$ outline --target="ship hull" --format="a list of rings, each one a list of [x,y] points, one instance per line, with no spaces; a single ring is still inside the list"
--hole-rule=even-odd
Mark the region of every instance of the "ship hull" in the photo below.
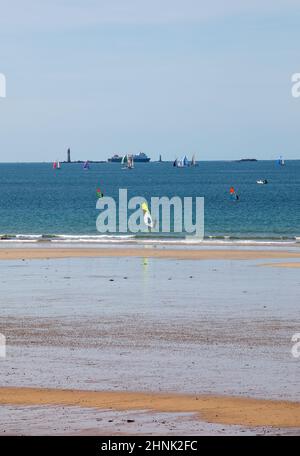
[[[150,160],[150,158],[143,158],[141,159],[133,157],[134,161],[134,163],[148,163]],[[110,158],[109,157],[108,162],[113,163],[121,163],[122,161],[122,157],[117,157],[119,158]]]

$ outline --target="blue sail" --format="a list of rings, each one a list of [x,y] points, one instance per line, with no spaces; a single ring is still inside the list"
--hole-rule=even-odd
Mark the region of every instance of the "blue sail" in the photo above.
[[[277,161],[277,164],[280,166],[284,166],[285,164],[285,162],[282,156],[281,155]]]
[[[189,166],[189,161],[186,155],[185,155],[183,159],[183,166]]]

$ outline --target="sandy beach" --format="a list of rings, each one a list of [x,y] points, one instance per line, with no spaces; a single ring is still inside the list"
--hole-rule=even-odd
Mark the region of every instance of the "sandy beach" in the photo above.
[[[291,263],[285,262],[287,263],[268,263],[261,265],[264,266],[284,268],[299,268],[300,266],[300,262],[294,263],[289,262]]]
[[[103,410],[131,411],[140,410],[146,410],[157,412],[180,413],[196,413],[199,418],[207,422],[224,424],[256,427],[260,426],[287,427],[300,427],[300,404],[291,402],[258,400],[247,398],[216,396],[194,396],[174,394],[152,394],[124,392],[75,391],[53,389],[7,388],[0,388],[0,405],[32,406],[41,405],[45,406],[56,405],[74,406],[86,408],[99,408]]]
[[[299,361],[291,356],[291,338],[300,328],[298,313],[299,294],[297,268],[300,256],[298,249],[244,248],[186,248],[119,247],[91,248],[79,247],[54,247],[0,248],[1,302],[0,332],[7,337],[7,357],[0,360],[1,368],[0,409],[2,434],[87,434],[98,435],[147,433],[151,435],[173,433],[200,435],[279,434],[300,434],[300,406],[298,402],[298,383]]]
[[[111,247],[101,248],[43,248],[28,248],[0,249],[0,260],[36,259],[81,258],[122,257],[140,257],[174,259],[191,260],[242,260],[269,259],[300,258],[300,252],[281,249],[282,250],[257,250],[253,249],[243,250],[229,248],[224,250],[218,249],[180,249],[143,247],[139,248],[126,247],[110,248]]]

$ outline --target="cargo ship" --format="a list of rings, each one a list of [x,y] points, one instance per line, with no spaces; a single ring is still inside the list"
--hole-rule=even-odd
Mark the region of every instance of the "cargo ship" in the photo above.
[[[141,152],[139,154],[133,155],[133,159],[135,163],[146,163],[150,161],[150,159],[145,153]],[[108,162],[115,163],[121,163],[124,156],[114,155],[110,158],[108,158]]]

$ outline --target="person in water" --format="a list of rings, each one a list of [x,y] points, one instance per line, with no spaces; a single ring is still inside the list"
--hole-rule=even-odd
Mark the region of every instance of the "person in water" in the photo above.
[[[239,195],[237,195],[233,186],[231,186],[229,191],[232,198],[237,201],[238,199],[239,201]]]

